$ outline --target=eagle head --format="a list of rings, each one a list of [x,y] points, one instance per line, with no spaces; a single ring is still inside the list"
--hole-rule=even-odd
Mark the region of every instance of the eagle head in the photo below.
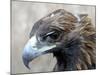
[[[77,53],[78,49],[77,48],[80,48],[78,47],[80,43],[80,41],[78,39],[82,39],[83,37],[80,37],[79,33],[80,34],[79,31],[81,29],[80,27],[77,28],[77,26],[80,25],[78,24],[79,23],[78,21],[80,20],[72,14],[70,12],[68,12],[63,9],[59,9],[49,14],[38,21],[34,25],[30,33],[30,38],[26,44],[23,51],[23,55],[22,54],[23,62],[24,62],[24,64],[27,68],[31,68],[29,67],[29,62],[31,62],[34,59],[39,56],[47,53],[54,53],[55,55],[59,56],[60,53],[62,53],[65,54],[65,52],[68,53],[68,52],[66,52],[68,47],[69,48],[70,47],[70,49],[74,49],[76,47],[77,51],[73,51],[75,54],[79,54]],[[77,40],[75,42],[73,40]],[[76,45],[78,44],[78,46],[76,47]],[[71,54],[71,52],[69,52],[69,54]],[[66,49],[66,51],[64,51]],[[59,53],[57,54],[57,53]],[[80,28],[80,29],[79,28]],[[71,47],[70,46],[71,46]],[[71,51],[71,50],[70,51]],[[76,52],[76,53],[75,53]],[[62,56],[63,56],[63,55]]]

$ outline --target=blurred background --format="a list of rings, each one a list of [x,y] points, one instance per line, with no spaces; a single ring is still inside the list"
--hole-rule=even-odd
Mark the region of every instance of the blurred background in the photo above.
[[[12,58],[11,62],[11,66],[12,70],[11,71],[13,74],[18,73],[26,73],[43,72],[51,72],[53,68],[56,63],[56,58],[54,58],[52,54],[49,54],[43,55],[37,58],[29,64],[30,68],[31,68],[30,70],[25,67],[22,60],[22,55],[23,49],[29,38],[29,35],[32,28],[35,22],[37,21],[46,15],[58,9],[64,9],[69,12],[70,12],[75,15],[80,14],[88,14],[90,17],[94,26],[95,26],[95,6],[83,5],[77,5],[63,4],[47,3],[36,2],[20,1],[15,0],[11,2],[11,60]]]

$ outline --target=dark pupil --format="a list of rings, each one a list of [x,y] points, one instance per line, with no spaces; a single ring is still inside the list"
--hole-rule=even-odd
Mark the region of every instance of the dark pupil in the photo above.
[[[55,32],[49,35],[48,36],[52,39],[57,39],[59,35],[59,33]]]
[[[47,35],[42,36],[42,41],[44,41],[49,38],[54,40],[58,39],[58,38],[60,34],[60,32],[58,31],[53,31],[46,34]]]

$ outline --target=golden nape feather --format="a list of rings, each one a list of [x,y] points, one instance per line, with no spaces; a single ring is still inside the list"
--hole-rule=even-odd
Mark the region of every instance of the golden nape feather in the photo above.
[[[92,23],[91,20],[92,19],[88,17],[90,16],[87,15],[83,16],[83,17],[79,23],[80,25],[79,29],[80,33],[81,37],[82,35],[82,40],[81,41],[82,43],[80,47],[81,52],[81,56],[79,57],[82,57],[78,59],[79,63],[76,64],[78,69],[80,70],[83,69],[89,69],[88,66],[91,65],[95,66],[96,62],[96,34],[95,27]],[[91,66],[90,69],[92,69]]]

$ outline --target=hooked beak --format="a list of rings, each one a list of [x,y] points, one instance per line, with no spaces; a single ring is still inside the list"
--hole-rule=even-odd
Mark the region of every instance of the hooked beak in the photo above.
[[[49,53],[49,50],[56,47],[56,45],[52,45],[48,46],[49,45],[41,45],[36,43],[38,43],[36,37],[37,36],[33,36],[27,43],[24,48],[24,49],[22,57],[24,65],[29,69],[30,69],[29,64],[32,60],[39,56],[44,54]]]

